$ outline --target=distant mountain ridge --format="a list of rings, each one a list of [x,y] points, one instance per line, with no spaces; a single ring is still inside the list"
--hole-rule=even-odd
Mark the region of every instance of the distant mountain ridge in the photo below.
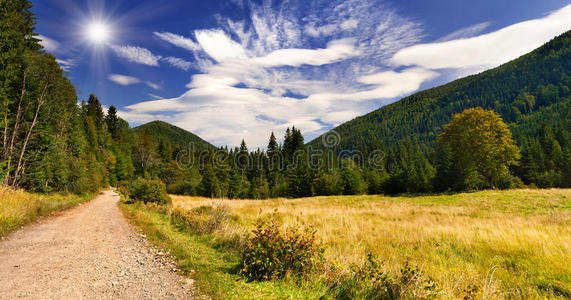
[[[460,113],[465,109],[477,106],[497,111],[510,126],[519,143],[527,137],[537,137],[540,124],[547,124],[553,127],[563,126],[569,131],[571,92],[571,31],[568,31],[528,54],[490,70],[474,75],[459,79],[444,85],[415,93],[396,102],[382,107],[372,112],[344,123],[334,129],[341,139],[335,150],[350,149],[368,149],[379,146],[392,147],[407,137],[414,138],[426,146],[432,147],[443,126],[451,120],[453,114]],[[321,147],[323,134],[307,144],[313,147]]]
[[[163,121],[157,120],[133,128],[134,132],[137,133],[146,132],[157,144],[161,142],[168,142],[172,145],[175,145],[184,148],[189,147],[190,143],[194,145],[195,149],[208,148],[214,148],[216,147],[193,133]]]

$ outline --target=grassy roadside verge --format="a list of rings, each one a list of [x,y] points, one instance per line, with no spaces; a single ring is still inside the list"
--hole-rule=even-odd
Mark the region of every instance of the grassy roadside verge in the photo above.
[[[417,292],[430,292],[428,299],[480,299],[484,298],[565,299],[571,295],[569,287],[569,259],[570,213],[569,190],[561,189],[539,190],[485,191],[475,193],[389,197],[381,196],[337,196],[296,199],[246,200],[217,200],[174,195],[170,206],[136,204],[122,205],[123,209],[156,245],[171,251],[178,260],[180,269],[194,279],[202,292],[215,298],[249,299],[254,298],[310,298],[339,299],[419,299]],[[280,221],[282,229],[307,224],[313,225],[326,247],[324,268],[307,276],[307,282],[296,284],[294,280],[273,280],[265,282],[247,282],[232,270],[240,263],[241,256],[237,249],[247,249],[248,233],[252,233],[259,217],[275,215]],[[261,246],[264,242],[257,241],[255,245],[265,253],[277,253]],[[422,278],[434,279],[434,285]],[[257,258],[266,261],[263,255]],[[216,229],[208,230],[212,224]]]
[[[284,280],[261,282],[248,282],[234,271],[239,262],[239,255],[236,250],[218,247],[211,242],[212,238],[207,235],[200,236],[188,231],[177,227],[171,223],[170,217],[150,209],[140,203],[130,204],[121,203],[120,207],[131,223],[139,227],[151,242],[159,247],[170,251],[177,261],[178,267],[184,275],[189,276],[195,280],[195,284],[201,293],[206,294],[215,299],[281,299],[285,298],[304,299],[316,299],[325,292],[325,288],[318,280],[303,283]]]
[[[22,226],[52,212],[65,209],[86,201],[94,197],[95,194],[76,195],[72,194],[35,194],[26,192],[22,190],[13,190],[7,187],[0,186],[0,238]]]

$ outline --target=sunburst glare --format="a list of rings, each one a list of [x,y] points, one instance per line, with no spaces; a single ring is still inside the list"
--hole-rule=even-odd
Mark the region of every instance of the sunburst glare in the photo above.
[[[96,44],[101,44],[107,42],[110,37],[110,30],[108,25],[102,22],[91,22],[87,27],[86,33],[87,39]]]

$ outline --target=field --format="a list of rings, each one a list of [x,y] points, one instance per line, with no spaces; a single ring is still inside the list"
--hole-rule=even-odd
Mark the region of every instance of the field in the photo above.
[[[80,196],[71,194],[38,194],[28,193],[22,190],[14,190],[0,185],[0,237],[3,236],[19,227],[35,220],[39,217],[50,213],[56,211],[68,208],[72,206],[83,202],[93,197],[95,195],[88,194]]]
[[[214,200],[195,197],[173,196],[173,206],[190,209],[202,206],[228,206],[235,217],[232,222],[217,231],[208,238],[212,240],[228,240],[245,234],[253,228],[254,221],[260,216],[277,211],[285,226],[314,225],[327,248],[325,255],[328,262],[346,268],[352,264],[362,262],[369,252],[382,259],[387,269],[396,271],[408,262],[418,267],[436,281],[444,298],[461,298],[471,286],[476,286],[485,298],[510,298],[571,297],[571,193],[570,189],[551,189],[547,190],[521,189],[523,190],[495,191],[427,196],[336,196],[295,199],[247,200]],[[219,256],[223,256],[223,249],[218,249]],[[228,294],[218,293],[222,297]]]

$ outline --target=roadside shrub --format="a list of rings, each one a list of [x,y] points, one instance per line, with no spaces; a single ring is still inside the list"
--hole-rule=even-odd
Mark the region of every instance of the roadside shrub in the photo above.
[[[189,210],[178,207],[171,210],[170,214],[173,220],[177,225],[188,228],[196,233],[203,234],[208,234],[213,232],[228,222],[231,218],[231,211],[225,204],[219,204],[214,206],[202,206]]]
[[[343,299],[433,299],[438,297],[438,290],[436,284],[431,278],[426,276],[418,268],[409,266],[408,263],[400,270],[400,274],[394,276],[384,270],[382,263],[370,253],[363,265],[352,265],[349,272],[342,274],[336,277],[327,294],[324,298]]]
[[[130,204],[134,202],[130,197],[130,191],[129,193],[130,187],[130,182],[126,180],[122,180],[124,181],[119,181],[117,184],[117,188],[114,190],[121,196],[121,200],[123,203]]]
[[[157,180],[152,180],[139,178],[133,181],[132,181],[129,187],[129,197],[136,201],[141,201],[145,203],[169,204],[172,201],[166,191],[165,185],[161,181]]]
[[[242,255],[240,270],[241,275],[250,280],[267,280],[283,278],[290,273],[301,276],[307,276],[319,267],[323,260],[324,249],[318,240],[316,234],[316,230],[311,227],[307,227],[302,230],[291,228],[284,231],[280,230],[280,223],[275,214],[268,217],[258,219],[252,236],[247,239]]]

